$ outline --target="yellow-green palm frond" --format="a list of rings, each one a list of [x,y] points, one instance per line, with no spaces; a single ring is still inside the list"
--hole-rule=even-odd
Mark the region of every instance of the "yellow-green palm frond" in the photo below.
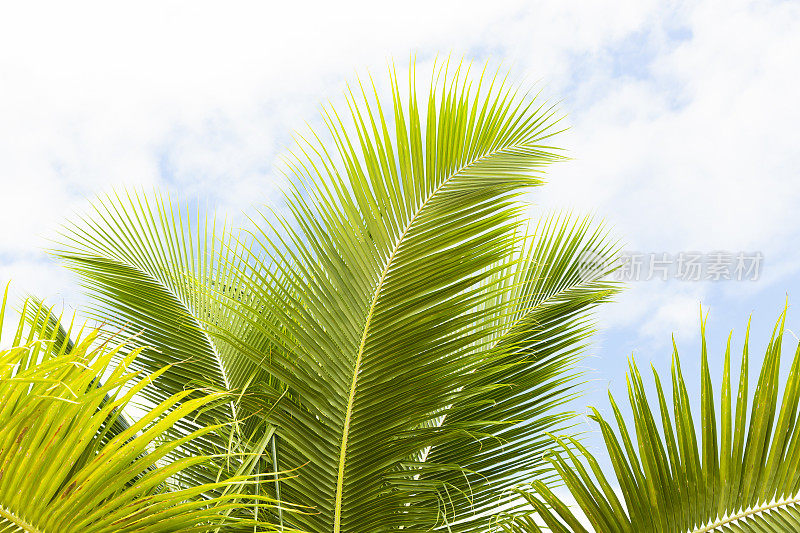
[[[83,329],[74,341],[66,342],[60,324],[47,321],[26,329],[23,316],[11,347],[0,352],[0,530],[47,533],[94,532],[239,531],[243,528],[272,528],[257,516],[257,510],[276,506],[268,498],[226,489],[259,483],[253,476],[225,477],[213,483],[175,489],[171,481],[192,465],[225,461],[225,457],[193,456],[172,462],[164,460],[176,448],[219,428],[213,426],[203,427],[180,439],[163,438],[174,423],[229,399],[227,393],[185,390],[144,411],[138,420],[110,435],[115,421],[138,393],[158,382],[168,368],[151,373],[135,372],[129,368],[142,349],[129,349],[129,343],[98,342],[99,330]],[[247,509],[250,518],[231,514],[233,509]],[[215,491],[226,493],[210,500],[203,495]],[[42,308],[36,314],[47,317],[49,310]]]
[[[595,532],[634,532],[677,533],[800,531],[800,426],[797,422],[800,397],[800,345],[796,351],[788,377],[782,385],[779,374],[786,313],[784,309],[768,344],[749,409],[749,323],[741,363],[738,390],[732,384],[730,336],[725,353],[719,410],[714,399],[703,321],[702,327],[700,420],[695,423],[677,349],[673,351],[671,408],[657,373],[653,372],[657,394],[651,407],[637,366],[631,361],[628,376],[628,393],[633,416],[632,436],[613,397],[609,396],[618,431],[594,409],[591,417],[599,424],[614,471],[621,499],[601,470],[595,457],[570,437],[557,439],[561,449],[549,458]],[[541,483],[534,483],[532,489],[519,492],[537,511],[511,519],[501,526],[511,532],[539,532],[542,521],[554,532],[586,533],[589,525],[580,523],[572,511]]]
[[[435,68],[429,90],[420,96],[412,67],[406,89],[392,70],[386,98],[370,83],[354,85],[347,93],[347,109],[324,108],[325,129],[301,135],[287,162],[286,214],[267,211],[251,220],[246,233],[226,231],[165,197],[125,192],[98,200],[93,213],[68,225],[56,253],[75,271],[90,294],[95,317],[140,333],[143,344],[154,347],[132,363],[152,372],[169,363],[158,388],[143,395],[156,403],[195,383],[243,391],[234,403],[216,405],[176,424],[183,436],[222,419],[245,420],[258,426],[233,435],[205,435],[198,452],[234,444],[237,449],[267,451],[267,460],[248,466],[262,472],[292,471],[296,476],[259,486],[265,495],[314,507],[314,513],[272,516],[277,523],[313,532],[427,531],[438,526],[453,531],[485,531],[488,512],[508,501],[505,490],[526,475],[548,480],[553,470],[541,455],[555,444],[545,438],[545,431],[569,431],[572,416],[560,407],[580,390],[581,378],[574,368],[593,329],[592,311],[618,289],[602,279],[611,270],[615,247],[602,227],[587,219],[555,215],[543,218],[534,236],[526,236],[527,206],[521,197],[543,183],[544,168],[565,158],[550,140],[562,127],[555,107],[509,84],[504,76],[446,64]],[[585,255],[598,259],[595,271],[583,271],[580,262]],[[186,479],[201,483],[209,473],[203,471]]]

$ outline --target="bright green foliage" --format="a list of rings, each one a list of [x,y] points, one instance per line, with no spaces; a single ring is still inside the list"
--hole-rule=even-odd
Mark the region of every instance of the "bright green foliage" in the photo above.
[[[561,158],[546,140],[555,133],[551,110],[494,80],[471,82],[462,70],[440,70],[424,102],[418,102],[413,77],[407,97],[394,77],[388,102],[362,86],[348,95],[349,114],[326,110],[328,146],[322,133],[309,135],[289,160],[291,188],[287,198],[289,217],[268,216],[256,221],[251,256],[263,249],[265,261],[241,261],[234,271],[235,287],[250,299],[229,299],[230,309],[241,317],[233,329],[218,332],[255,362],[265,358],[237,333],[245,322],[276,345],[264,367],[287,387],[288,394],[277,397],[269,419],[275,425],[279,446],[278,467],[299,472],[280,486],[286,500],[314,506],[319,513],[297,517],[296,527],[316,532],[426,531],[438,525],[465,532],[485,529],[488,519],[477,516],[501,504],[503,490],[524,476],[542,475],[541,453],[549,447],[543,432],[565,427],[570,415],[555,409],[576,392],[574,375],[568,372],[590,328],[585,314],[614,290],[610,285],[580,275],[578,260],[586,247],[607,262],[613,248],[587,224],[550,220],[531,241],[520,237],[521,193],[540,184],[542,167]]]
[[[732,391],[730,336],[725,354],[720,410],[716,412],[705,339],[705,322],[702,327],[700,426],[695,426],[677,352],[673,353],[671,413],[658,375],[654,372],[659,411],[651,410],[638,369],[631,362],[628,377],[628,389],[635,430],[634,442],[614,400],[610,397],[620,436],[595,409],[592,417],[600,426],[622,496],[622,503],[591,454],[572,438],[557,439],[562,448],[549,458],[596,532],[693,532],[735,532],[748,533],[800,531],[800,426],[797,422],[800,393],[800,345],[797,350],[783,392],[783,400],[778,402],[780,386],[779,373],[786,310],[784,310],[769,341],[748,416],[749,325],[741,363],[738,390]],[[534,481],[532,491],[520,491],[553,532],[587,532],[571,511],[544,485]],[[511,532],[542,532],[531,513],[501,524],[500,529]]]
[[[227,232],[195,210],[180,207],[158,194],[148,198],[135,192],[108,196],[94,205],[92,212],[66,224],[62,231],[62,245],[56,252],[68,267],[79,274],[92,299],[88,313],[112,332],[124,329],[138,333],[140,342],[147,347],[132,363],[132,369],[152,372],[165,369],[158,386],[142,390],[142,397],[153,403],[159,403],[185,388],[211,387],[215,389],[243,391],[249,383],[269,380],[248,359],[236,356],[223,341],[209,337],[205,323],[213,313],[214,302],[208,300],[202,291],[194,290],[195,280],[225,286],[217,265],[221,253],[233,253],[220,240]],[[259,451],[258,443],[270,432],[270,428],[251,419],[249,424],[224,425],[222,431],[207,432],[180,451],[186,455],[213,454],[228,450],[246,453]],[[240,413],[234,401],[217,403],[191,418],[179,420],[173,429],[176,436],[184,436],[208,425],[245,420],[253,412]],[[200,466],[184,471],[188,483],[202,483],[215,480],[218,471]],[[243,440],[230,434],[245,431],[255,447],[229,449]],[[238,471],[244,465],[232,458],[232,471]],[[248,398],[257,392],[250,388]]]
[[[445,66],[437,71],[428,93],[418,100],[413,72],[406,92],[393,75],[388,99],[362,84],[348,94],[347,112],[325,109],[327,131],[305,135],[288,161],[287,215],[268,213],[254,218],[247,237],[228,233],[202,217],[197,223],[163,197],[120,194],[97,202],[96,212],[67,227],[59,253],[91,292],[97,317],[142,332],[143,343],[156,347],[138,361],[148,372],[172,362],[153,401],[203,380],[244,393],[238,403],[206,411],[209,419],[247,420],[240,433],[207,436],[202,450],[225,445],[266,456],[255,464],[233,466],[236,471],[292,471],[289,479],[259,486],[271,496],[315,508],[313,513],[272,517],[276,522],[312,532],[427,531],[436,526],[456,531],[485,531],[489,513],[510,498],[504,490],[532,476],[546,481],[553,470],[541,457],[552,446],[546,431],[568,431],[572,415],[559,408],[580,389],[574,366],[592,330],[591,311],[617,289],[601,279],[611,270],[615,248],[603,231],[589,221],[555,216],[543,219],[535,235],[526,238],[523,193],[542,183],[542,168],[563,158],[547,140],[557,132],[554,110],[493,76],[472,76]],[[595,257],[598,268],[590,272],[580,267],[583,256]],[[194,431],[191,421],[182,421],[182,432]],[[202,471],[186,481],[204,481]]]
[[[127,350],[127,344],[97,343],[98,330],[77,332],[78,340],[67,342],[72,329],[65,331],[58,322],[34,320],[43,326],[25,328],[23,316],[10,349],[0,351],[0,532],[70,533],[200,531],[238,531],[242,528],[272,527],[256,518],[231,518],[231,509],[248,509],[253,517],[257,508],[273,507],[267,498],[251,497],[229,489],[225,495],[209,500],[201,495],[258,482],[249,476],[221,479],[213,484],[174,489],[171,481],[192,465],[210,462],[216,458],[199,456],[173,461],[164,461],[177,448],[218,428],[204,427],[179,440],[165,439],[163,434],[176,422],[226,399],[227,394],[187,390],[176,394],[144,413],[140,419],[129,426],[115,425],[121,413],[136,394],[158,382],[166,368],[146,375],[127,370],[142,349]],[[50,316],[47,310],[37,306],[34,316]],[[5,297],[0,308],[0,325],[5,307]],[[186,401],[194,391],[196,398]]]

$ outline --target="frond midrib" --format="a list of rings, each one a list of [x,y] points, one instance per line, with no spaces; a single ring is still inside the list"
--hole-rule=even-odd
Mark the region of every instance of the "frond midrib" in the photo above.
[[[723,526],[746,520],[761,513],[772,510],[788,507],[800,503],[800,496],[795,496],[794,498],[776,501],[772,503],[749,509],[744,511],[709,524],[699,529],[692,530],[692,533],[710,533]]]
[[[208,333],[190,307],[179,294],[162,280],[147,270],[138,265],[128,261],[118,258],[99,255],[95,253],[94,256],[105,261],[110,261],[129,268],[142,275],[161,288],[180,306],[193,323],[196,329],[202,336],[210,348],[212,354],[220,371],[220,377],[222,378],[225,389],[230,390],[230,384],[225,367],[219,354],[215,344]],[[74,253],[61,256],[74,261],[77,259],[79,262],[84,257]]]
[[[341,533],[341,510],[343,499],[343,487],[350,422],[352,417],[353,406],[363,352],[373,316],[386,276],[403,241],[413,225],[416,219],[426,206],[441,190],[449,182],[462,174],[466,170],[490,158],[507,151],[531,145],[536,140],[528,140],[523,142],[513,143],[491,151],[462,166],[441,182],[428,196],[416,210],[397,239],[393,248],[383,268],[375,289],[365,323],[354,367],[343,426],[337,477],[337,483],[334,508],[334,533]]]
[[[14,524],[26,532],[31,533],[45,533],[33,525],[22,519],[18,517],[9,510],[5,508],[1,503],[0,505],[0,518],[6,519]]]

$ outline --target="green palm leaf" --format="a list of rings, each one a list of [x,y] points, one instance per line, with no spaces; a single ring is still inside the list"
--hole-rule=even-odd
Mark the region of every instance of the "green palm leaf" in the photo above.
[[[564,411],[560,406],[576,394],[581,374],[573,366],[580,359],[594,329],[591,311],[616,293],[620,287],[605,279],[615,267],[616,247],[601,227],[594,226],[589,218],[580,219],[554,214],[543,219],[533,237],[524,245],[510,289],[502,295],[513,300],[512,312],[505,317],[503,327],[491,347],[499,356],[488,361],[482,368],[486,373],[479,383],[469,385],[479,393],[449,408],[441,427],[473,427],[460,438],[432,447],[427,456],[428,467],[439,464],[459,464],[464,471],[433,469],[435,473],[425,476],[452,487],[459,486],[459,477],[468,479],[470,492],[449,494],[451,531],[484,531],[486,527],[485,513],[510,504],[515,498],[505,490],[535,475],[546,481],[552,472],[541,456],[553,445],[546,433],[567,430],[572,423],[573,413]]]
[[[38,337],[52,339],[53,346],[49,349],[57,353],[71,353],[75,347],[75,343],[70,335],[74,326],[74,319],[69,325],[68,331],[62,321],[63,316],[54,314],[54,307],[47,307],[43,301],[32,295],[27,297],[24,303],[22,315],[26,319],[31,330],[40,332]],[[131,423],[124,413],[120,412],[110,422],[110,426],[101,428],[105,440],[113,438],[129,428]],[[105,397],[104,402],[110,402],[110,397]],[[102,385],[99,380],[96,385]]]
[[[631,362],[628,377],[628,392],[634,420],[635,442],[631,437],[614,400],[610,397],[620,436],[615,434],[610,424],[594,409],[592,417],[600,425],[624,503],[618,497],[593,456],[571,438],[558,439],[562,451],[553,454],[550,460],[593,527],[597,532],[729,532],[800,531],[800,467],[800,426],[797,422],[800,393],[800,345],[796,352],[783,392],[783,400],[778,402],[780,387],[779,374],[786,310],[776,325],[767,347],[748,417],[749,324],[742,358],[739,383],[735,404],[732,396],[730,336],[725,354],[720,410],[716,411],[708,362],[704,321],[702,326],[700,426],[695,426],[677,349],[673,352],[671,413],[658,375],[654,372],[659,411],[652,411],[645,393],[643,381],[635,364]],[[552,531],[583,532],[588,531],[545,485],[533,483],[533,491],[520,491]],[[542,530],[531,515],[510,520],[503,525],[506,530],[521,532]]]
[[[127,370],[142,349],[129,350],[126,344],[98,343],[98,330],[79,331],[76,341],[68,343],[60,324],[47,321],[40,327],[25,328],[23,316],[10,349],[0,351],[0,531],[51,532],[95,532],[238,531],[242,528],[271,527],[255,517],[255,509],[272,506],[268,498],[248,496],[236,491],[208,500],[202,494],[257,482],[250,476],[222,479],[214,483],[175,490],[170,487],[172,478],[193,465],[226,459],[203,456],[189,457],[173,462],[163,461],[172,450],[219,428],[210,425],[176,441],[163,436],[175,422],[226,400],[226,394],[187,390],[166,399],[116,435],[108,435],[116,419],[137,393],[157,382],[167,369],[148,374]],[[232,508],[249,508],[250,518],[235,518],[229,515]],[[6,298],[0,306],[2,318]],[[120,365],[111,363],[119,357]]]
[[[229,269],[237,291],[248,299],[227,299],[228,308],[248,327],[258,329],[277,346],[268,361],[234,331],[217,332],[286,386],[271,415],[279,444],[278,467],[299,472],[280,486],[286,499],[315,506],[317,514],[292,517],[295,527],[311,531],[369,532],[393,530],[426,531],[453,519],[468,519],[470,513],[488,508],[488,484],[466,498],[475,482],[467,473],[495,481],[514,477],[503,463],[512,452],[498,453],[496,460],[474,453],[475,442],[504,441],[511,451],[548,428],[560,427],[565,417],[549,413],[574,391],[574,382],[558,373],[573,361],[589,328],[585,313],[611,293],[611,286],[573,276],[581,245],[610,256],[610,248],[601,236],[584,233],[574,240],[564,232],[573,227],[559,222],[538,241],[519,238],[520,193],[541,183],[541,167],[563,158],[545,140],[556,132],[553,110],[493,79],[473,82],[460,66],[454,73],[445,67],[438,72],[425,102],[418,102],[412,75],[407,99],[394,76],[389,104],[361,86],[348,94],[349,113],[346,121],[333,108],[325,111],[331,148],[315,133],[303,138],[290,161],[289,217],[266,215],[253,225],[254,246]],[[530,453],[516,471],[534,469],[543,462]],[[247,260],[263,251],[263,261]]]
[[[204,297],[205,292],[194,289],[198,280],[215,287],[227,285],[216,267],[222,252],[236,249],[221,246],[227,230],[199,212],[173,203],[170,198],[159,194],[145,195],[124,190],[121,194],[109,195],[94,202],[89,213],[66,224],[61,233],[61,242],[54,252],[72,270],[78,274],[91,299],[90,316],[106,324],[106,329],[113,332],[123,329],[138,333],[140,341],[148,347],[132,363],[134,369],[152,372],[168,366],[160,381],[160,386],[142,390],[143,398],[155,405],[188,387],[206,387],[243,392],[251,382],[268,383],[270,378],[246,358],[240,357],[219,339],[208,335],[206,322],[214,312],[214,302]],[[246,402],[221,402],[189,419],[179,420],[175,426],[176,435],[187,435],[204,426],[235,420],[247,422],[232,428],[257,441],[271,430],[252,417],[253,410],[236,408]],[[224,432],[206,434],[177,451],[185,455],[218,453],[233,448],[245,452],[249,440],[230,435],[231,427],[226,424]],[[214,480],[218,472],[193,468],[183,472],[189,485]],[[256,392],[250,388],[248,397]]]

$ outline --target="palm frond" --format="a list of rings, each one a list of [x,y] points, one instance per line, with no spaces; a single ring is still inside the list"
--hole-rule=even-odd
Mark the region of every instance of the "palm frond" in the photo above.
[[[748,416],[749,323],[742,358],[738,389],[734,406],[731,372],[730,335],[725,353],[720,409],[716,410],[708,361],[704,320],[702,326],[700,424],[696,427],[677,349],[673,351],[671,413],[660,379],[654,370],[658,412],[651,409],[637,365],[631,361],[628,376],[628,393],[634,420],[635,442],[631,436],[614,399],[610,397],[619,435],[595,408],[592,417],[600,426],[623,500],[619,498],[591,454],[571,438],[558,439],[561,449],[550,460],[596,532],[728,532],[799,531],[800,527],[800,426],[797,422],[800,393],[800,345],[797,350],[779,402],[780,381],[779,374],[786,309],[777,322],[767,347]],[[520,491],[553,532],[587,532],[572,512],[544,484],[534,483],[532,491]],[[539,531],[531,515],[524,522],[506,522],[509,531]]]
[[[124,329],[138,334],[142,344],[148,347],[132,363],[134,369],[152,372],[168,366],[160,381],[160,386],[142,390],[144,400],[157,404],[186,388],[209,387],[221,390],[244,390],[251,381],[268,382],[269,377],[246,358],[237,357],[226,344],[209,336],[205,323],[214,312],[213,301],[204,298],[204,292],[194,289],[198,280],[223,291],[226,283],[218,274],[217,264],[221,250],[233,249],[220,246],[226,232],[214,218],[173,202],[171,198],[157,193],[146,195],[132,191],[122,191],[94,201],[89,213],[67,223],[62,229],[60,242],[54,253],[72,270],[78,274],[90,297],[90,316],[106,324],[106,329],[114,332]],[[253,411],[237,412],[238,402],[222,402],[192,418],[178,421],[175,426],[178,435],[186,435],[204,426],[235,420],[247,420],[247,433],[261,435],[269,429],[252,417]],[[186,455],[218,453],[230,449],[231,444],[246,446],[240,439],[231,439],[231,427],[226,425],[224,434],[211,433],[194,440],[179,452]],[[189,485],[214,480],[218,473],[194,469],[183,471]]]
[[[484,376],[469,386],[477,392],[449,408],[440,426],[463,430],[462,437],[432,447],[426,459],[427,477],[454,488],[465,485],[461,491],[451,491],[443,504],[450,531],[485,531],[491,510],[510,505],[515,498],[506,490],[526,479],[538,477],[545,482],[554,474],[542,457],[554,445],[546,434],[570,430],[574,414],[561,409],[564,403],[578,394],[581,374],[575,367],[594,332],[592,310],[618,292],[620,286],[606,279],[614,269],[617,246],[602,226],[594,224],[589,216],[582,219],[556,213],[542,218],[533,237],[526,242],[514,267],[514,277],[502,297],[512,301],[511,312],[502,317],[503,326],[487,353],[493,354],[478,369]],[[462,472],[442,469],[439,465],[460,464]]]
[[[163,438],[167,430],[177,421],[227,400],[225,393],[206,393],[189,389],[172,396],[142,415],[139,420],[109,439],[107,433],[133,397],[166,373],[167,368],[146,375],[128,370],[142,349],[129,349],[127,342],[116,344],[98,342],[99,330],[89,330],[70,347],[59,336],[60,324],[46,321],[25,331],[23,315],[12,348],[0,352],[0,531],[60,532],[87,532],[239,531],[243,528],[272,528],[259,519],[230,516],[232,507],[248,509],[252,517],[255,509],[275,506],[268,498],[251,496],[235,491],[213,499],[203,498],[203,494],[259,481],[250,476],[221,479],[214,483],[175,490],[170,487],[170,479],[193,465],[221,460],[225,457],[195,456],[172,462],[163,462],[172,450],[219,428],[210,425],[177,440]],[[0,316],[6,304],[5,296],[0,307]],[[50,311],[42,309],[42,317]]]
[[[201,385],[241,392],[234,402],[216,404],[176,423],[179,438],[224,419],[238,422],[228,434],[207,433],[179,451],[184,455],[233,448],[263,456],[268,447],[273,460],[234,462],[228,470],[271,473],[271,481],[258,488],[269,496],[314,506],[315,513],[287,516],[285,524],[309,531],[426,531],[435,526],[469,532],[484,528],[488,511],[509,500],[499,495],[525,474],[548,480],[552,470],[540,455],[554,444],[543,437],[545,431],[568,431],[571,415],[556,409],[579,390],[579,375],[573,369],[592,329],[591,311],[617,289],[604,281],[614,249],[605,233],[586,220],[547,217],[534,238],[523,237],[524,208],[520,195],[543,182],[543,167],[565,158],[547,140],[558,132],[556,109],[509,85],[499,74],[472,76],[466,66],[435,68],[428,95],[418,100],[413,68],[406,97],[395,72],[391,77],[391,99],[380,99],[374,86],[359,84],[347,92],[348,113],[325,108],[326,131],[301,136],[288,164],[287,217],[269,212],[253,222],[250,237],[231,233],[160,196],[125,192],[94,203],[95,212],[66,226],[57,254],[77,273],[92,296],[94,315],[117,329],[139,332],[147,350],[131,363],[150,373],[168,364],[159,388],[142,393],[154,405],[187,387]],[[185,470],[187,486],[214,478],[215,472]],[[578,259],[589,253],[599,258],[597,272],[582,272]],[[298,473],[284,481],[276,480],[279,469]]]
[[[51,351],[57,353],[71,353],[74,349],[75,345],[80,342],[81,331],[77,332],[78,338],[74,341],[71,336],[72,330],[75,325],[74,316],[67,329],[62,321],[64,314],[56,315],[53,306],[48,306],[36,296],[30,295],[25,299],[21,315],[28,321],[29,328],[33,331],[39,331],[39,337],[51,339],[52,344]],[[119,412],[117,416],[109,420],[110,426],[99,428],[105,439],[111,439],[128,429],[131,424],[124,412]],[[106,396],[100,408],[112,400]],[[98,380],[95,385],[102,386],[102,382]]]
[[[463,67],[438,69],[426,99],[419,104],[412,72],[406,99],[395,74],[391,80],[392,101],[383,103],[373,88],[360,84],[347,94],[349,109],[346,120],[334,109],[325,109],[330,146],[316,132],[304,137],[288,162],[291,187],[287,195],[288,217],[266,214],[253,225],[253,245],[228,270],[237,290],[249,298],[226,302],[232,314],[279,346],[268,361],[235,332],[221,330],[217,333],[287,386],[270,417],[279,441],[278,467],[299,472],[280,486],[285,499],[315,506],[317,514],[292,517],[294,527],[311,531],[371,532],[392,530],[425,531],[444,522],[447,488],[457,476],[462,491],[467,468],[488,472],[495,480],[510,474],[501,467],[483,455],[474,460],[463,436],[472,432],[500,432],[513,417],[538,419],[500,437],[512,441],[512,449],[541,429],[561,421],[545,413],[569,395],[569,385],[554,374],[573,359],[587,330],[582,314],[603,299],[600,286],[568,279],[574,252],[563,234],[544,239],[565,249],[541,251],[542,241],[521,252],[519,194],[542,183],[542,167],[564,158],[545,141],[557,132],[555,110],[509,87],[497,77],[473,80]],[[494,378],[520,378],[523,366],[531,374],[518,380],[519,394],[546,402],[538,406],[500,390]],[[559,281],[538,279],[549,268],[562,275]],[[527,288],[515,291],[526,262]],[[574,285],[574,294],[558,293],[557,284]],[[483,411],[479,406],[498,399],[503,406]],[[532,266],[538,259],[562,261],[559,265]],[[460,517],[466,515],[470,500],[458,501]],[[510,325],[510,315],[525,314],[518,327]],[[527,361],[522,352],[543,354],[536,362]],[[263,261],[248,261],[263,251]]]

